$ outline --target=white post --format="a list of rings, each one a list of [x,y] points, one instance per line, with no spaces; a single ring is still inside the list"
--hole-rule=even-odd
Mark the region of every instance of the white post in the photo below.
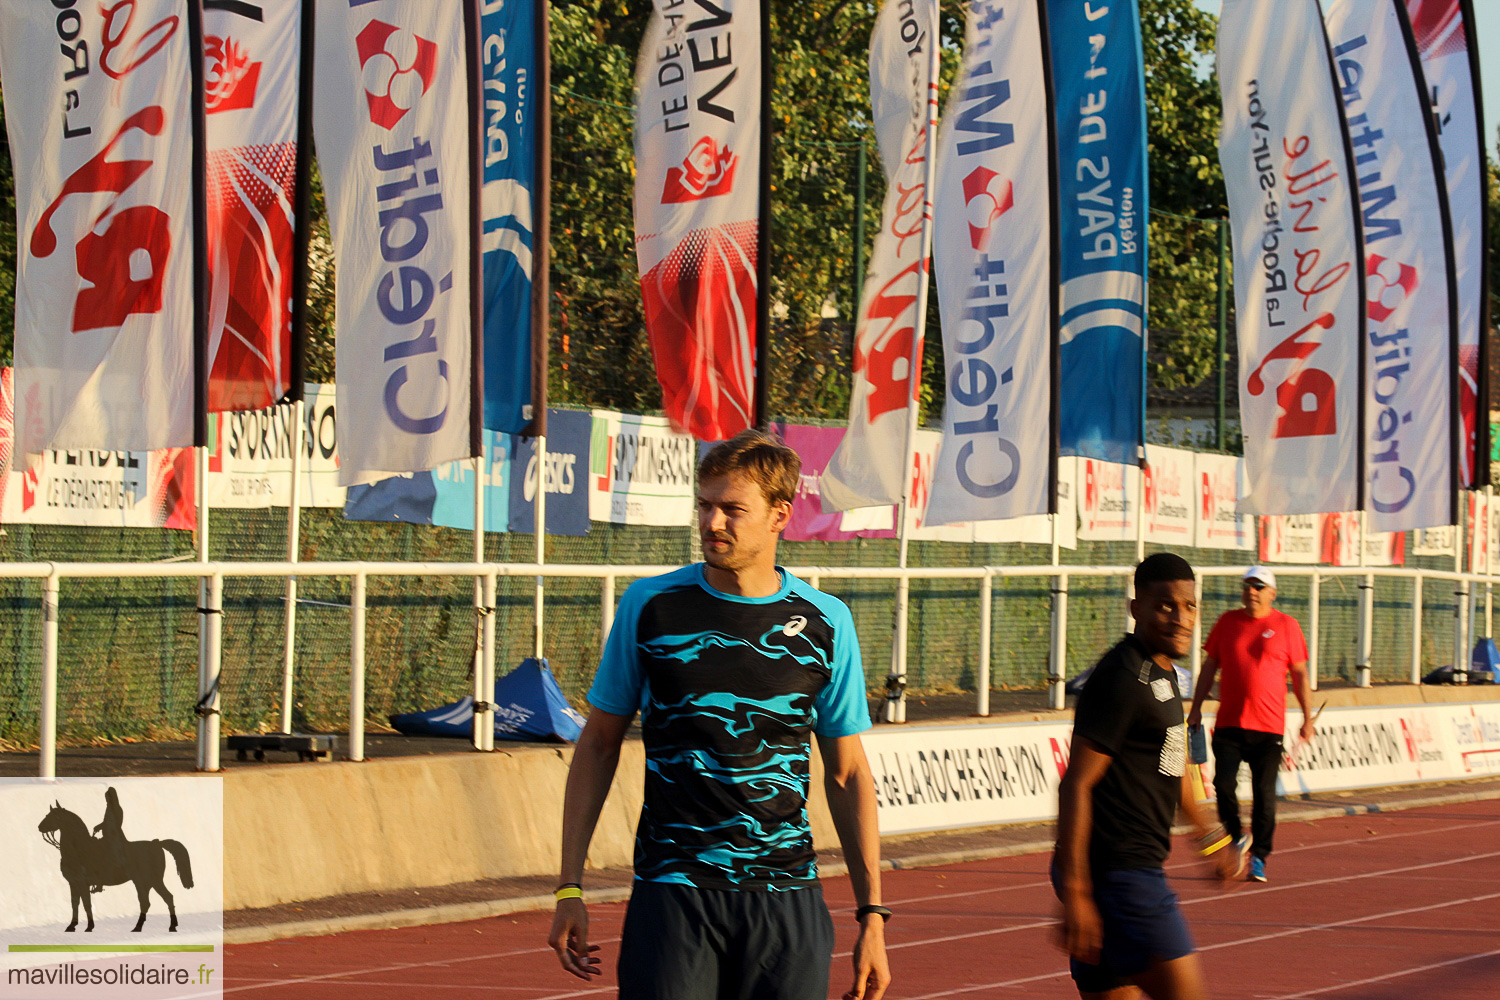
[[[600,644],[601,652],[612,628],[615,616],[616,590],[616,577],[612,574],[607,574],[603,577],[601,591],[601,623]]]
[[[1055,574],[1051,579],[1051,633],[1049,651],[1049,703],[1052,708],[1061,710],[1065,707],[1067,609],[1068,591],[1068,576]],[[1059,515],[1053,513],[1050,517],[1051,537],[1051,565],[1055,567],[1060,565]]]
[[[487,692],[492,701],[495,682],[496,642],[496,619],[495,610],[498,575],[493,571],[486,574],[482,580],[484,608],[481,629],[481,653],[480,660]],[[495,737],[493,721],[495,708],[492,704],[487,714],[492,722],[484,728],[484,751],[493,751]]]
[[[1315,569],[1310,578],[1309,605],[1309,623],[1308,638],[1309,650],[1308,671],[1310,688],[1316,691],[1318,687],[1320,654],[1320,600],[1321,576]]]
[[[1469,586],[1467,580],[1456,580],[1452,665],[1452,681],[1456,684],[1467,683],[1468,657],[1465,642],[1467,636],[1468,602]],[[1459,507],[1458,545],[1455,554],[1455,572],[1464,572],[1465,550],[1469,548],[1468,532],[1473,526],[1468,524],[1468,503],[1461,500]]]
[[[196,707],[197,717],[197,766],[199,770],[218,771],[217,721],[213,728],[213,745],[209,746],[210,732],[204,712],[210,710],[205,701],[211,701],[216,712],[217,692],[206,687],[211,670],[209,662],[212,624],[210,620],[217,615],[210,593],[212,584],[209,576],[200,577],[198,612],[198,646],[199,701]],[[206,564],[209,560],[209,537],[210,531],[208,493],[207,489],[209,456],[207,446],[199,446],[194,448],[197,496],[197,562]]]
[[[493,684],[487,684],[484,654],[484,627],[487,614],[483,579],[477,575],[474,580],[475,641],[473,649],[472,674],[474,686],[471,743],[476,750],[485,751],[493,746]],[[481,454],[471,460],[475,476],[473,546],[473,560],[476,567],[484,563],[485,492],[486,456],[481,446]]]
[[[534,458],[536,465],[535,506],[535,541],[536,563],[540,566],[546,564],[545,549],[546,525],[546,460],[547,452],[545,436],[538,436],[535,442]],[[544,615],[545,577],[539,574],[535,579],[534,606],[534,632],[533,655],[539,659],[544,657]]]
[[[1485,623],[1484,638],[1493,638],[1493,579],[1495,571],[1495,561],[1494,554],[1497,540],[1493,536],[1493,527],[1495,522],[1493,486],[1486,486],[1486,536],[1488,547],[1485,563],[1487,579],[1485,583]]]
[[[906,719],[906,704],[905,695],[907,659],[909,592],[909,579],[904,573],[897,579],[897,590],[894,609],[892,664],[886,685],[887,692],[884,710],[884,720],[889,723],[904,723]],[[898,567],[903,570],[907,569],[908,551],[905,524],[908,502],[904,497],[899,509],[902,522],[900,533],[898,555]]]
[[[223,574],[215,573],[208,577],[207,602],[201,610],[204,624],[203,655],[200,668],[199,685],[199,699],[197,704],[198,726],[198,770],[210,772],[220,771],[220,693],[222,654],[222,604]]]
[[[43,614],[41,698],[39,728],[39,777],[48,779],[56,777],[56,753],[59,615],[59,579],[55,573],[46,577],[43,583],[42,610]]]
[[[1370,573],[1361,577],[1359,607],[1359,625],[1356,672],[1356,687],[1369,688],[1372,682],[1371,660],[1373,637],[1373,601],[1374,579]],[[1361,510],[1359,518],[1358,540],[1359,552],[1359,565],[1362,569],[1366,564],[1366,538],[1367,514]]]
[[[291,446],[291,476],[288,506],[287,560],[294,563],[300,560],[300,514],[301,468],[305,414],[305,399],[299,398],[292,404],[292,426],[289,434]],[[291,733],[294,699],[295,644],[298,579],[294,574],[286,578],[285,633],[280,728],[282,733]]]
[[[990,713],[992,610],[993,580],[992,574],[987,570],[981,581],[980,595],[979,662],[977,681],[978,692],[976,714],[981,717],[987,717]]]
[[[1414,685],[1420,684],[1422,675],[1422,629],[1423,607],[1423,574],[1419,571],[1413,576],[1413,585],[1410,666],[1410,682]]]
[[[366,622],[366,574],[358,572],[353,575],[351,583],[351,647],[350,662],[349,761],[364,761],[365,642]]]

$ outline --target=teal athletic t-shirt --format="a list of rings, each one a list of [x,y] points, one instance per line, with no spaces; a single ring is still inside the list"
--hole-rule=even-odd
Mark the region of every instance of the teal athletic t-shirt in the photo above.
[[[858,641],[848,607],[778,568],[783,583],[777,593],[760,599],[723,594],[707,584],[701,563],[632,584],[622,599],[587,700],[601,710],[628,717],[639,709],[646,760],[645,796],[634,849],[636,878],[714,889],[793,889],[816,881],[816,861],[806,810],[810,778],[809,732],[828,739],[857,734],[870,726]]]

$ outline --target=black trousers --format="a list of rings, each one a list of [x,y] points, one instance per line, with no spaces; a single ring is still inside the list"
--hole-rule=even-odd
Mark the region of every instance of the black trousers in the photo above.
[[[1283,734],[1220,726],[1214,732],[1212,746],[1215,762],[1214,784],[1220,821],[1228,834],[1237,840],[1243,833],[1236,790],[1240,763],[1245,762],[1250,766],[1253,793],[1251,816],[1252,854],[1264,860],[1272,853],[1276,816],[1276,779],[1283,752]]]

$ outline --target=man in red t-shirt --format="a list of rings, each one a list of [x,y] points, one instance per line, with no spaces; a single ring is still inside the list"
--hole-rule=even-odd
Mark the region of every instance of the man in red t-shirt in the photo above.
[[[1190,730],[1202,724],[1201,708],[1221,668],[1219,708],[1212,738],[1215,767],[1214,783],[1220,820],[1240,850],[1240,871],[1248,865],[1251,880],[1266,882],[1265,859],[1272,853],[1276,802],[1276,778],[1283,751],[1287,675],[1291,674],[1292,688],[1302,710],[1301,738],[1311,739],[1314,729],[1307,674],[1307,648],[1302,630],[1294,618],[1272,607],[1276,594],[1274,572],[1263,566],[1252,566],[1245,574],[1242,586],[1242,608],[1225,612],[1211,630],[1187,722]],[[1235,788],[1241,761],[1250,765],[1253,794],[1251,818],[1252,839],[1244,837]]]

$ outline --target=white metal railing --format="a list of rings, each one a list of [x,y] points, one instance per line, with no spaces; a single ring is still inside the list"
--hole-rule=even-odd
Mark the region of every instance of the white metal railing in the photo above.
[[[495,651],[494,614],[499,577],[598,578],[601,584],[601,641],[612,625],[618,579],[657,575],[676,566],[427,562],[280,562],[75,563],[61,562],[0,563],[0,579],[36,579],[42,583],[42,669],[39,716],[39,770],[42,778],[55,777],[59,641],[59,601],[64,579],[176,578],[201,580],[200,641],[197,768],[219,771],[219,707],[223,583],[225,578],[283,577],[293,581],[304,576],[351,579],[349,759],[364,760],[365,633],[367,581],[372,577],[442,576],[475,578],[481,596],[478,665],[475,682],[474,746],[493,750]],[[1067,608],[1070,582],[1074,577],[1119,578],[1124,596],[1134,567],[1029,565],[996,567],[788,567],[816,588],[826,579],[972,579],[978,583],[977,715],[988,716],[994,579],[1051,577],[1051,636],[1048,677],[1053,707],[1063,707],[1066,660]],[[1424,584],[1429,580],[1455,583],[1454,665],[1466,664],[1472,643],[1471,584],[1486,587],[1486,635],[1492,623],[1492,578],[1478,574],[1415,568],[1278,566],[1278,577],[1311,579],[1308,632],[1311,685],[1317,687],[1321,580],[1342,577],[1360,578],[1358,684],[1369,685],[1374,578],[1410,579],[1412,583],[1411,682],[1420,682]],[[1244,566],[1199,567],[1199,594],[1205,577],[1240,577]],[[1196,679],[1201,657],[1202,616],[1195,630],[1190,669]],[[905,650],[896,650],[894,673],[904,673]]]

